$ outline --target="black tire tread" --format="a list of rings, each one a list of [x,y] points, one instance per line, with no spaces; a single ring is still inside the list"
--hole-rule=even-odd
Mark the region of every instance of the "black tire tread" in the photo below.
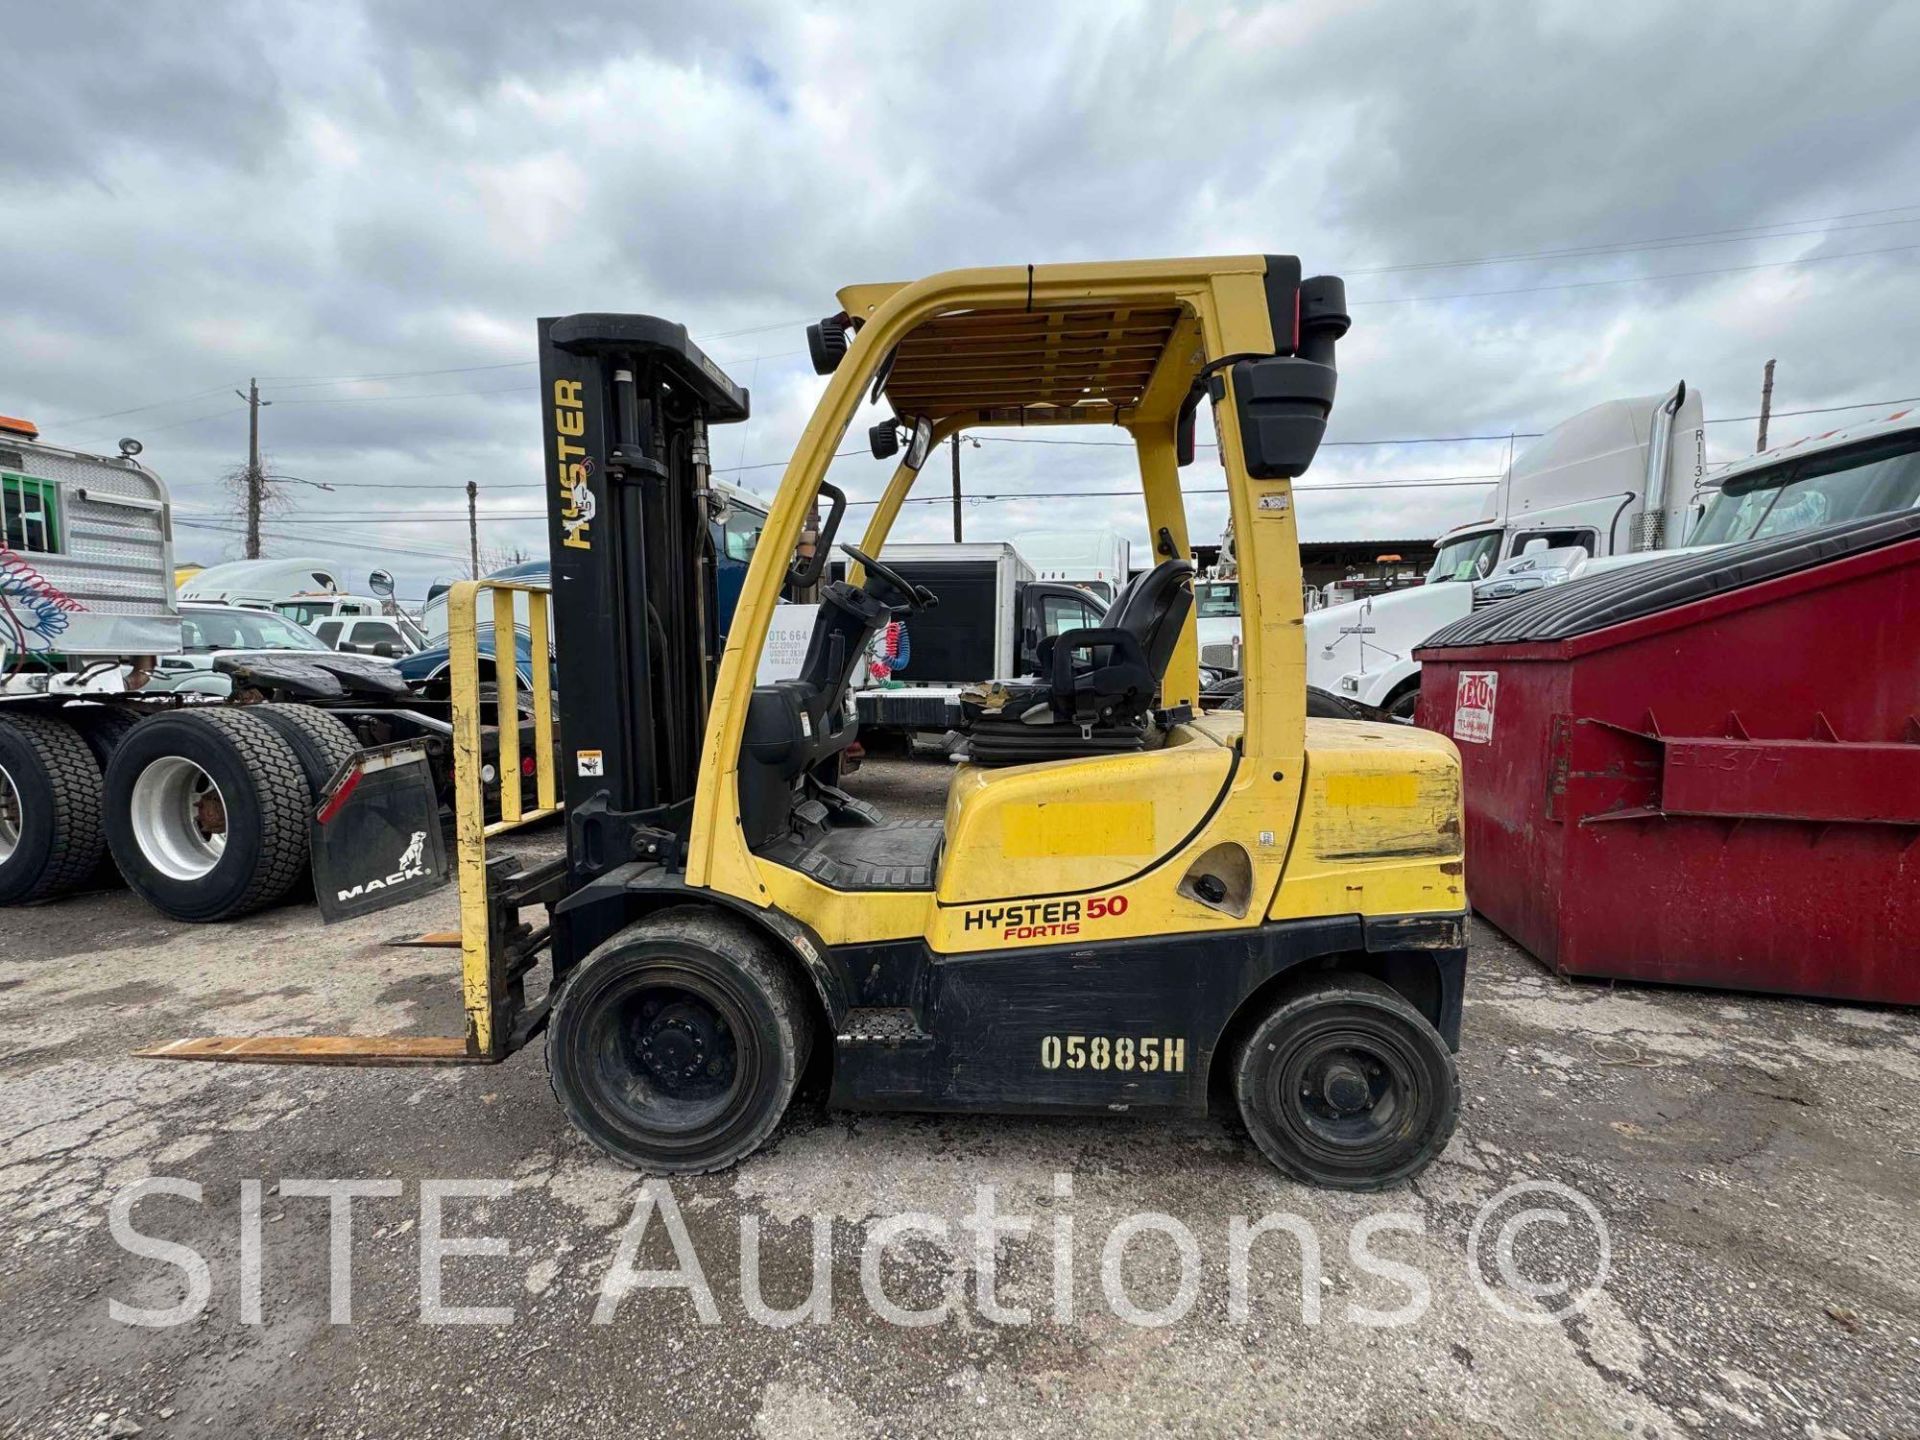
[[[82,705],[70,707],[62,715],[74,728],[92,751],[103,774],[110,760],[112,752],[129,731],[146,717],[141,713],[110,705]]]
[[[688,942],[721,953],[764,993],[780,1030],[774,1042],[793,1057],[792,1075],[780,1104],[773,1105],[754,1129],[740,1136],[723,1152],[704,1161],[648,1163],[649,1174],[700,1175],[724,1170],[755,1153],[770,1138],[784,1118],[810,1058],[814,1034],[813,1011],[800,983],[768,938],[750,926],[711,907],[691,905],[656,912],[629,925],[591,952],[563,985],[550,1018],[548,1038],[563,1033],[570,1018],[570,1000],[588,988],[577,983],[587,969],[608,952],[631,941],[636,933]],[[549,1056],[549,1082],[564,1111],[572,1119],[574,1108],[561,1086]]]
[[[1358,972],[1338,971],[1312,976],[1282,992],[1267,1015],[1249,1030],[1233,1058],[1234,1091],[1244,1121],[1244,1107],[1237,1098],[1244,1093],[1244,1074],[1251,1054],[1272,1023],[1304,1000],[1337,1003],[1348,1001],[1376,1004],[1423,1028],[1431,1029],[1431,1023],[1402,993],[1375,977]],[[1434,1032],[1435,1050],[1442,1060],[1448,1082],[1435,1128],[1438,1139],[1430,1154],[1417,1165],[1372,1178],[1342,1177],[1336,1188],[1365,1194],[1391,1188],[1417,1176],[1443,1148],[1456,1130],[1461,1103],[1457,1063],[1451,1050]],[[1257,1148],[1276,1168],[1293,1180],[1325,1187],[1336,1183],[1302,1169],[1288,1155],[1269,1146],[1258,1127],[1248,1123],[1246,1127]]]
[[[33,753],[51,781],[54,807],[54,842],[48,862],[28,888],[10,898],[10,903],[26,903],[47,899],[79,886],[92,875],[106,850],[102,821],[102,770],[79,732],[59,718],[9,713],[0,722],[13,730]]]
[[[292,748],[306,777],[310,803],[317,803],[327,784],[342,763],[361,748],[352,730],[337,717],[313,705],[275,702],[245,707],[243,712],[271,725]]]
[[[254,779],[262,819],[262,842],[250,882],[239,898],[212,914],[170,914],[170,918],[194,922],[231,920],[250,914],[283,898],[307,870],[307,783],[295,751],[270,724],[246,713],[244,709],[208,705],[184,708],[171,718],[211,728],[226,738]],[[118,804],[131,795],[132,777],[113,776],[108,784]],[[160,908],[151,895],[142,896]]]

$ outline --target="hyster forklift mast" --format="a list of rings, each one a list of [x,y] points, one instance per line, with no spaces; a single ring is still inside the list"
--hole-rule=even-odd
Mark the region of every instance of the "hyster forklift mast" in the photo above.
[[[539,322],[540,367],[549,481],[550,544],[568,763],[563,778],[568,819],[569,891],[619,865],[641,860],[678,865],[684,857],[719,641],[711,598],[709,426],[747,419],[749,396],[690,342],[683,326],[644,316],[585,314]]]
[[[771,1136],[803,1071],[817,1058],[836,1102],[848,1107],[1085,1114],[1236,1107],[1261,1151],[1293,1177],[1348,1188],[1376,1188],[1416,1175],[1446,1143],[1455,1121],[1466,918],[1458,755],[1444,736],[1397,726],[1308,719],[1294,481],[1313,461],[1335,399],[1337,342],[1349,327],[1342,283],[1275,255],[952,271],[908,284],[851,285],[808,340],[825,388],[770,508],[721,652],[705,603],[708,427],[746,417],[747,397],[672,324],[641,316],[583,315],[541,322],[543,442],[548,475],[567,856],[533,873],[487,857],[476,783],[462,789],[459,843],[468,1036],[455,1059],[499,1060],[544,1027],[552,1083],[571,1121],[612,1156],[654,1173],[702,1172],[735,1163]],[[1098,425],[1133,441],[1156,563],[1121,589],[1098,623],[1048,637],[1037,674],[1001,677],[968,699],[963,763],[952,768],[943,818],[889,819],[838,788],[839,758],[858,733],[848,687],[863,650],[883,626],[938,599],[886,565],[884,542],[933,446],[973,427]],[[1181,484],[1201,404],[1211,404],[1243,593],[1244,710],[1199,714],[1191,555]],[[871,449],[897,461],[843,579],[826,583],[799,675],[756,685],[759,655],[782,591],[819,585],[847,504],[825,476],[862,404],[886,405]],[[291,1041],[187,1043],[193,1058],[306,1058]],[[476,665],[456,659],[456,715],[478,736]],[[822,494],[833,502],[812,555],[793,563],[803,524]],[[525,1004],[522,979],[543,949],[552,960],[548,1002]]]

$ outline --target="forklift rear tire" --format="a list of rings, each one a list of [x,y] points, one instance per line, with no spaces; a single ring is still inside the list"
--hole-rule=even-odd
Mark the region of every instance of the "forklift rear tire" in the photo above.
[[[621,1163],[651,1174],[698,1174],[726,1168],[752,1153],[772,1135],[785,1111],[812,1048],[812,1016],[800,984],[770,941],[722,913],[683,907],[638,920],[591,953],[565,981],[549,1022],[547,1057],[552,1086],[570,1121],[596,1146]]]
[[[132,730],[115,749],[105,779],[105,820],[109,847],[130,888],[171,919],[192,922],[226,921],[281,900],[307,870],[308,788],[295,753],[270,725],[242,709],[203,705],[146,720]]]
[[[95,870],[105,849],[100,821],[101,770],[81,735],[62,720],[43,716],[16,715],[0,720],[0,904],[22,904],[46,899],[81,886]]]
[[[1460,1101],[1457,1071],[1450,1049],[1428,1020],[1397,991],[1370,976],[1335,972],[1287,992],[1244,1041],[1234,1070],[1235,1092],[1243,1120],[1263,1155],[1290,1177],[1317,1186],[1359,1191],[1384,1189],[1417,1176],[1443,1149],[1455,1129]]]

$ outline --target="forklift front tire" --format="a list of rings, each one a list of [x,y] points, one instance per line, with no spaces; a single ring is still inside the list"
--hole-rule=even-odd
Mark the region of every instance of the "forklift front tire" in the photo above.
[[[1456,1065],[1444,1039],[1415,1007],[1385,983],[1362,974],[1334,973],[1287,992],[1247,1036],[1234,1067],[1235,1094],[1244,1123],[1261,1152],[1287,1176],[1316,1186],[1358,1191],[1381,1190],[1417,1176],[1443,1149],[1455,1129],[1460,1101]]]
[[[661,912],[631,924],[588,956],[563,984],[548,1026],[547,1057],[551,1084],[570,1121],[596,1146],[622,1163],[649,1174],[698,1174],[726,1168],[758,1149],[776,1129],[806,1065],[812,1042],[812,1015],[801,985],[772,943],[726,915],[688,907]]]

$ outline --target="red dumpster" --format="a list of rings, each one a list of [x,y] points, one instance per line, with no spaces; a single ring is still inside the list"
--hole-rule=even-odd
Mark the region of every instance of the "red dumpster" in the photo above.
[[[1419,722],[1455,738],[1463,758],[1469,891],[1473,906],[1547,965],[1564,974],[1680,983],[1905,1004],[1920,1004],[1920,512],[1907,511],[1768,541],[1624,567],[1478,612],[1435,634],[1416,653],[1423,663]]]

